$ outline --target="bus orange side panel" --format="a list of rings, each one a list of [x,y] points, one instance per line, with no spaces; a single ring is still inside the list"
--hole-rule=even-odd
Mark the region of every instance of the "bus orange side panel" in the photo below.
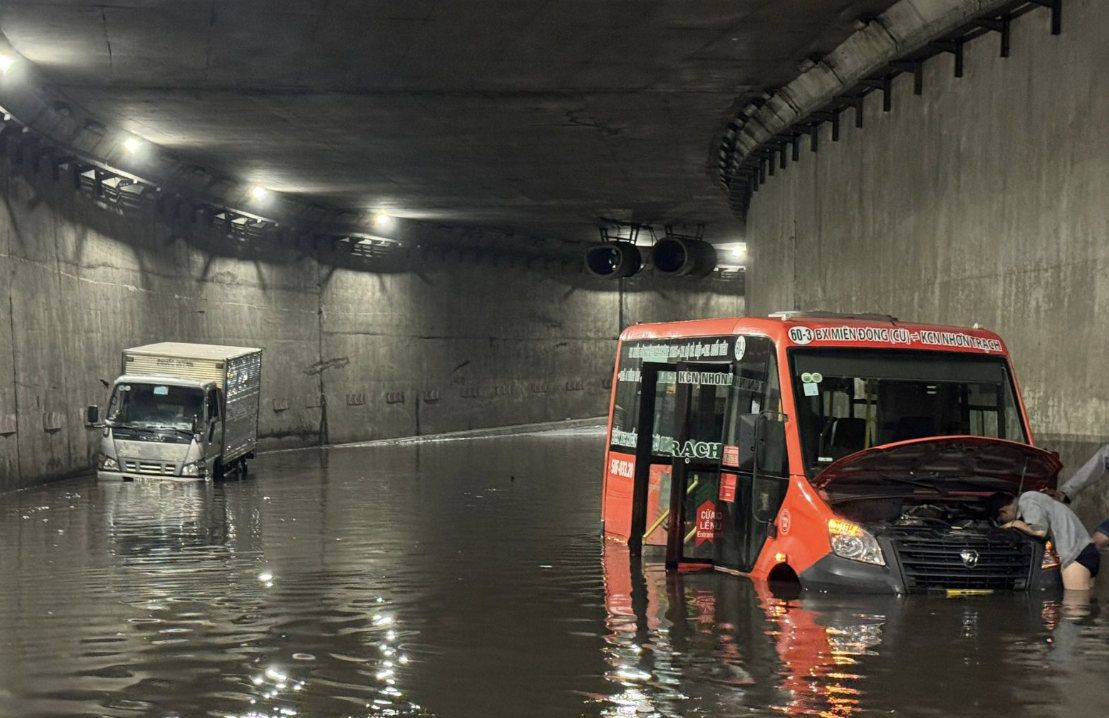
[[[818,496],[807,480],[802,477],[794,476],[775,522],[778,537],[767,540],[750,575],[757,579],[765,579],[773,568],[778,565],[777,554],[785,554],[789,566],[799,575],[831,551],[831,546],[827,528],[828,521],[833,515],[829,508]]]
[[[604,509],[604,528],[606,536],[626,540],[630,537],[630,532],[635,465],[635,455],[609,452],[606,470]]]

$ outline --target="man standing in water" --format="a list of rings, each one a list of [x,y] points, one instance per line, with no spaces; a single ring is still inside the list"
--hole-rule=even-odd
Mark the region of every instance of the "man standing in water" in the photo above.
[[[1087,591],[1093,588],[1093,578],[1097,575],[1100,564],[1100,555],[1084,526],[1071,509],[1041,492],[1030,491],[1023,493],[1019,497],[1007,492],[999,492],[990,497],[990,516],[996,518],[1002,527],[1018,530],[1031,536],[1051,541],[1059,557],[1064,588],[1068,590]]]
[[[1060,487],[1058,491],[1049,493],[1055,498],[1068,504],[1073,496],[1087,486],[1109,472],[1109,445],[1103,446]],[[1092,535],[1093,542],[1098,549],[1104,549],[1109,546],[1109,518],[1106,518],[1094,531]]]

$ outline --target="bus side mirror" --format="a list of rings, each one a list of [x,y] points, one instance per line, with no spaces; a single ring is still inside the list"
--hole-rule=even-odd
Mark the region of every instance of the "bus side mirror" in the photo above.
[[[742,414],[738,418],[739,471],[752,472],[757,468],[758,473],[780,476],[785,473],[786,462],[785,415],[776,414],[773,418],[765,414]]]
[[[761,416],[757,414],[743,414],[738,416],[738,469],[743,472],[752,472],[755,468],[758,443],[758,426]]]
[[[101,422],[100,419],[100,407],[96,405],[90,405],[86,407],[85,418],[85,423],[86,427],[95,428],[99,426]]]

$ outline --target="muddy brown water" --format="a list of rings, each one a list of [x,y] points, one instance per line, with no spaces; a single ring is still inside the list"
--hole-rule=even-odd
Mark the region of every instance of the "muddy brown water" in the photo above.
[[[811,595],[781,600],[741,578],[707,572],[668,576],[654,559],[634,564],[618,546],[604,546],[598,537],[602,441],[599,429],[590,428],[471,440],[280,453],[259,457],[249,478],[212,484],[66,482],[0,497],[0,717],[136,716],[303,717],[378,716],[496,717],[820,715],[1096,716],[1109,707],[1109,577],[1103,578],[1094,603],[1073,606],[1036,594],[953,599]]]

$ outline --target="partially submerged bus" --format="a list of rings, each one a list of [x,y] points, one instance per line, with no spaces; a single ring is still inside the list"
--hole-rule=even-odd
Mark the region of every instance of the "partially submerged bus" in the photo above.
[[[664,547],[668,567],[706,565],[758,579],[794,579],[811,589],[901,593],[1040,589],[1060,586],[1058,561],[1050,547],[1021,533],[997,528],[987,515],[985,498],[999,490],[1018,492],[1053,487],[1061,465],[1055,455],[1035,447],[1005,345],[997,335],[986,330],[909,324],[888,316],[785,312],[762,318],[717,319],[631,326],[620,335],[609,417],[602,508],[605,538],[627,543],[634,555],[651,545]]]

